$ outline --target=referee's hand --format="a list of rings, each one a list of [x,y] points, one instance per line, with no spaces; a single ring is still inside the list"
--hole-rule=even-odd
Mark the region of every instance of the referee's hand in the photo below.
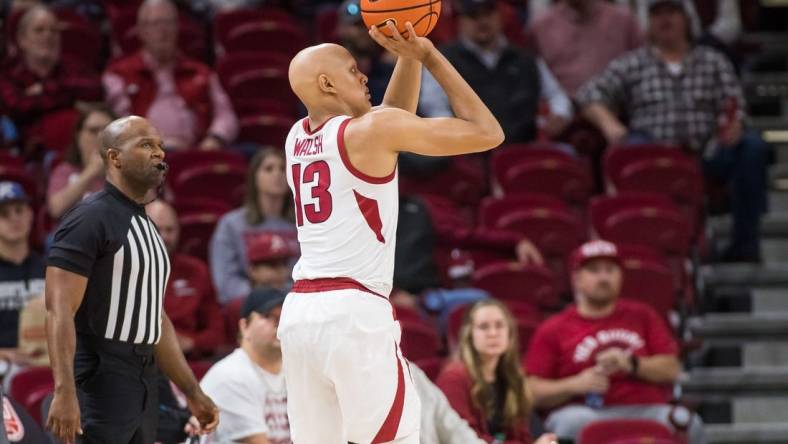
[[[198,390],[196,394],[191,398],[187,398],[188,408],[199,423],[200,428],[197,432],[200,434],[207,434],[213,432],[219,423],[219,410],[213,402],[202,390]]]
[[[47,427],[57,439],[66,444],[73,444],[77,434],[82,435],[80,412],[79,406],[75,390],[65,390],[61,392],[56,391],[51,404],[47,421]]]

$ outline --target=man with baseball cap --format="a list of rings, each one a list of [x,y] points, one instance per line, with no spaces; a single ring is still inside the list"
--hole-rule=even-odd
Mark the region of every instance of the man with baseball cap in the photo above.
[[[30,298],[44,293],[45,266],[43,259],[39,254],[31,250],[29,240],[32,227],[33,213],[29,203],[29,199],[23,188],[19,183],[8,181],[0,181],[0,377],[9,370],[12,364],[22,365],[28,360],[18,350],[19,313]]]
[[[247,272],[252,288],[266,288],[287,289],[290,277],[290,261],[294,254],[287,240],[280,234],[268,232],[262,232],[251,235],[246,239],[249,268]]]
[[[575,303],[544,322],[536,331],[529,348],[525,366],[529,375],[528,384],[533,393],[535,406],[546,413],[545,428],[565,439],[574,439],[586,424],[599,419],[631,418],[652,419],[682,429],[688,427],[689,443],[705,443],[701,419],[682,407],[675,408],[670,405],[672,386],[678,378],[681,366],[677,357],[678,347],[666,322],[650,307],[634,301],[619,298],[622,280],[622,266],[617,246],[604,240],[594,240],[581,245],[571,256],[569,262],[575,294]]]
[[[254,289],[241,305],[239,325],[239,347],[225,358],[215,364],[206,374],[201,382],[202,389],[216,402],[220,412],[220,424],[210,442],[220,444],[239,442],[279,444],[290,444],[290,432],[287,414],[287,401],[280,343],[276,336],[276,332],[285,295],[282,290],[270,289]]]

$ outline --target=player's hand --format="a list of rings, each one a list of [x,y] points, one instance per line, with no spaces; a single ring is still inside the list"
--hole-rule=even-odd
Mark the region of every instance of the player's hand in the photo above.
[[[575,376],[573,383],[574,393],[581,395],[589,393],[605,393],[609,387],[609,379],[600,367],[596,366],[584,370]]]
[[[424,37],[419,37],[414,30],[413,26],[409,21],[405,24],[408,34],[407,38],[403,37],[392,22],[389,22],[385,25],[393,37],[388,37],[381,32],[377,26],[372,26],[369,31],[370,36],[385,49],[400,57],[409,58],[423,62],[431,53],[435,48],[431,41]]]
[[[82,435],[80,410],[75,390],[73,388],[60,391],[56,390],[51,404],[46,426],[57,439],[66,444],[70,444],[74,443],[77,434]]]
[[[596,362],[607,375],[610,375],[618,372],[631,373],[632,371],[632,367],[630,359],[630,354],[618,347],[614,347],[603,351],[596,355]]]
[[[187,399],[188,407],[192,414],[197,420],[199,427],[196,431],[197,434],[207,434],[213,432],[219,423],[219,410],[213,402],[202,390],[198,390],[195,395]]]

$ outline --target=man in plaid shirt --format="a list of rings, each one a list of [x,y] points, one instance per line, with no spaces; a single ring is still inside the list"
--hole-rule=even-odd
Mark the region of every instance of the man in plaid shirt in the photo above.
[[[732,66],[722,54],[708,47],[692,45],[689,19],[681,1],[656,0],[649,3],[649,44],[612,61],[604,72],[584,85],[576,95],[584,115],[598,126],[610,144],[651,141],[675,144],[702,156],[705,175],[731,183],[733,190],[732,202],[734,224],[732,241],[722,257],[728,261],[759,261],[760,215],[766,209],[767,191],[767,168],[771,153],[769,146],[754,133],[744,131],[745,104],[741,87]],[[628,127],[618,119],[617,114],[628,115]]]

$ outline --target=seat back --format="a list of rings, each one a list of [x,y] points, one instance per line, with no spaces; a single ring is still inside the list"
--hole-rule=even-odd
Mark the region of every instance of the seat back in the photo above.
[[[613,419],[611,420],[602,420],[593,422],[585,426],[579,433],[579,442],[586,444],[608,444],[617,440],[650,438],[657,439],[673,439],[675,434],[666,426],[659,422],[650,420],[638,419]]]

